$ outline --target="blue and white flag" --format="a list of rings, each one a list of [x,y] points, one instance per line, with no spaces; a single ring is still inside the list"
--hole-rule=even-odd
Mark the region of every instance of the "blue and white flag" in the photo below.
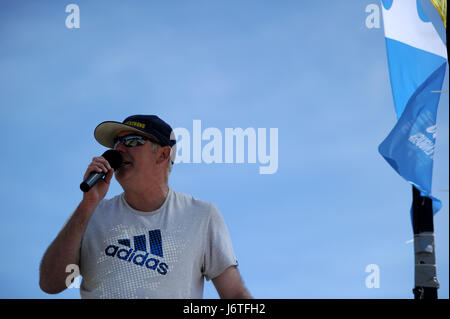
[[[436,213],[441,207],[441,202],[431,196],[432,174],[436,134],[436,115],[447,62],[447,52],[446,47],[422,7],[419,0],[381,0],[388,61],[391,85],[395,108],[398,121],[388,136],[379,146],[379,152],[394,169],[406,180],[420,190],[422,196],[433,198],[433,209]]]

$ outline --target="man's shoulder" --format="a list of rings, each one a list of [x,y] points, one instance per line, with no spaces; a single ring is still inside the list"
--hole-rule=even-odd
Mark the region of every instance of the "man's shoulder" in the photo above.
[[[175,204],[187,209],[191,208],[197,211],[202,211],[210,213],[217,211],[217,206],[212,202],[203,200],[196,197],[190,194],[178,191],[173,190],[173,200]]]

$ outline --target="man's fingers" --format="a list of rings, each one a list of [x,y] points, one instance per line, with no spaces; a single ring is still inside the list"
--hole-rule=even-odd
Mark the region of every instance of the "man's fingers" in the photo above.
[[[99,173],[106,173],[109,171],[104,167],[103,167],[100,165],[94,164],[91,164],[87,169],[84,178],[87,178],[88,175],[94,172]]]
[[[91,162],[86,171],[84,178],[88,178],[86,177],[93,172],[102,173],[102,172],[106,174],[110,171],[112,170],[112,169],[108,161],[102,157],[94,157]]]
[[[109,184],[113,175],[114,171],[114,169],[111,169],[111,171],[110,169],[105,177],[104,181],[108,184]]]
[[[92,164],[94,164],[99,167],[106,173],[110,170],[112,169],[112,168],[109,163],[105,158],[101,157],[94,157],[92,161]]]
[[[103,165],[107,168],[108,171],[112,169],[112,168],[107,160],[103,157],[99,157],[99,159]]]

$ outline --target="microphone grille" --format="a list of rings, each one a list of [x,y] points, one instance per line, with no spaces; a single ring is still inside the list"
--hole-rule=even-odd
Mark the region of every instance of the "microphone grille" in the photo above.
[[[119,151],[115,150],[106,150],[108,151],[104,152],[102,156],[106,159],[114,170],[115,170],[121,166],[123,160],[121,155]]]

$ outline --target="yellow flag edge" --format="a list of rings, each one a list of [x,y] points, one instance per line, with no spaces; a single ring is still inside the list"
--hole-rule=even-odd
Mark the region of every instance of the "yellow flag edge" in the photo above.
[[[447,10],[447,0],[430,0],[431,4],[432,3],[439,13],[442,20],[444,24],[445,29],[446,28]]]

